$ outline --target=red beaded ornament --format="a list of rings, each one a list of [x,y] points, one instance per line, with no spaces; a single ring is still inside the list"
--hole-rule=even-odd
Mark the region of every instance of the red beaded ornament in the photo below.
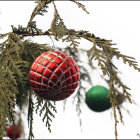
[[[41,97],[45,98],[46,100],[50,100],[55,101],[62,100],[68,97],[74,92],[77,87],[79,83],[80,77],[79,68],[74,59],[66,53],[65,53],[58,51],[47,51],[49,52],[45,52],[36,58],[36,59],[33,63],[30,70],[29,75],[30,80],[30,84],[35,92],[37,94]]]

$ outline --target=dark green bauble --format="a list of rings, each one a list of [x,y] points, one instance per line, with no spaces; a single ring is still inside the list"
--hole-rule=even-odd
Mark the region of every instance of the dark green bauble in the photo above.
[[[110,99],[107,97],[109,93],[109,90],[106,88],[102,86],[95,86],[91,88],[86,94],[86,103],[90,109],[97,112],[101,112],[106,110],[110,108],[111,106]]]

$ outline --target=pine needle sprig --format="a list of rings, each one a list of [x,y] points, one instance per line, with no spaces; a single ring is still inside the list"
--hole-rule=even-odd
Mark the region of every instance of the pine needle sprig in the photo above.
[[[34,107],[34,103],[32,97],[32,93],[33,95],[31,88],[28,92],[29,94],[28,107],[28,113],[27,118],[28,122],[29,132],[28,139],[30,139],[34,138],[33,129],[33,117]]]
[[[6,117],[8,116],[6,116],[5,112],[4,108],[5,110],[5,104],[2,102],[1,102],[0,107],[0,139],[4,139],[2,138],[6,136],[6,132],[5,131],[7,127],[7,125],[6,125],[8,121],[7,121]],[[3,101],[2,100],[2,99],[0,96],[0,101]],[[4,113],[5,115],[3,115]]]
[[[6,34],[0,34],[0,39],[2,39],[6,37],[6,35],[7,37],[9,33],[4,33]]]
[[[15,84],[13,83],[13,79],[10,79],[10,77],[7,71],[5,71],[5,65],[4,65],[5,63],[3,62],[4,60],[1,61],[2,64],[0,68],[0,78],[1,76],[0,81],[0,103],[1,101],[0,108],[0,124],[1,122],[0,127],[0,138],[4,137],[5,135],[5,131],[7,127],[7,123],[10,122],[14,122],[14,116],[15,110],[14,112],[15,104],[15,95],[18,91],[17,92],[17,88],[15,88]],[[14,90],[14,94],[13,92]]]
[[[47,10],[48,6],[46,6],[50,3],[51,3],[52,0],[38,0],[37,3],[37,5],[34,9],[32,13],[29,21],[27,26],[28,28],[29,23],[32,22],[33,18],[37,15],[42,15],[43,16],[46,11],[47,13]]]
[[[28,99],[28,92],[30,88],[28,75],[29,73],[30,67],[35,58],[43,52],[48,50],[50,48],[45,44],[40,44],[34,43],[28,40],[23,40],[23,36],[19,36],[21,35],[19,34],[26,33],[20,29],[22,28],[20,25],[19,29],[20,28],[19,30],[13,27],[14,31],[14,33],[11,32],[7,34],[1,35],[4,40],[0,45],[0,51],[1,49],[0,58],[0,62],[1,60],[0,67],[0,78],[1,76],[0,83],[0,93],[1,109],[2,107],[0,114],[1,115],[0,120],[2,123],[0,126],[1,137],[5,136],[6,124],[10,122],[10,123],[14,124],[14,117],[15,113],[14,109],[16,104],[21,110],[24,104],[25,105]],[[31,117],[33,116],[30,116],[30,120],[29,121],[30,125],[29,130],[29,138],[33,138],[32,125],[33,121]]]
[[[55,114],[57,112],[56,109],[55,102],[49,101],[42,98],[38,96],[36,96],[37,101],[36,104],[36,110],[35,110],[37,114],[39,111],[39,116],[41,117],[43,115],[42,121],[44,122],[45,120],[46,124],[46,128],[47,127],[49,132],[51,132],[51,126],[52,118],[55,118],[54,114],[53,115],[53,111]]]
[[[53,1],[54,11],[54,15],[51,25],[50,30],[53,34],[56,40],[58,41],[58,39],[60,39],[67,34],[67,30],[68,31],[64,23],[62,18],[60,16],[56,8],[56,6],[54,2]]]
[[[139,69],[138,66],[137,62],[136,62],[134,57],[129,56],[121,54],[119,50],[118,52],[118,48],[112,48],[111,45],[115,45],[117,44],[113,44],[108,41],[108,45],[106,42],[100,41],[102,42],[97,41],[96,44],[102,48],[102,49],[106,51],[106,54],[107,52],[110,58],[114,57],[114,56],[118,59],[122,58],[122,59],[125,65],[127,61],[127,63],[128,63],[130,67],[132,67],[136,70],[140,71],[140,67]]]
[[[69,30],[68,32],[68,36],[61,41],[65,42],[63,41],[70,42],[72,43],[68,46],[73,46],[73,47],[76,53],[77,51],[78,53],[78,49],[77,48],[80,43],[77,41],[76,40],[76,39],[80,39],[78,36],[78,38],[70,35]]]
[[[65,25],[62,18],[60,16],[56,8],[56,6],[54,2],[53,3],[55,12],[54,10],[54,17],[51,24],[50,30],[54,36],[57,41],[60,39],[62,39],[63,43],[64,41],[69,42],[71,42],[70,46],[73,46],[75,50],[76,52],[77,50],[78,44],[81,44],[74,39],[81,39],[78,37],[71,36],[70,32]],[[62,37],[67,36],[64,38]]]
[[[69,0],[77,4],[78,7],[80,8],[88,14],[90,13],[86,10],[85,5],[81,4],[82,3],[75,1],[77,0]]]

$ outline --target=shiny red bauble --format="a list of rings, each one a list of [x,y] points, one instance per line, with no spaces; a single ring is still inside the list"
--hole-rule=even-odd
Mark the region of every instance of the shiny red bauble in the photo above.
[[[7,131],[6,132],[8,137],[14,140],[15,139],[19,138],[21,135],[21,128],[19,126],[13,125],[11,125],[7,127]]]
[[[47,100],[57,101],[62,100],[68,97],[74,92],[77,87],[79,83],[80,77],[79,68],[74,59],[66,53],[65,53],[58,51],[47,51],[49,52],[45,52],[36,58],[32,65],[29,73],[30,83],[31,86],[36,94],[38,94],[38,96],[42,97]]]

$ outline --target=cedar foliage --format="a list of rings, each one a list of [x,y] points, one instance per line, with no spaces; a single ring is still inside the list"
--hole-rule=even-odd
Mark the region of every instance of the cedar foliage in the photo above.
[[[55,40],[59,41],[68,42],[70,43],[69,47],[64,48],[63,52],[64,51],[68,52],[75,59],[79,66],[81,75],[81,79],[77,93],[74,98],[74,102],[76,102],[76,110],[79,117],[81,113],[81,104],[84,100],[82,93],[85,93],[86,87],[82,86],[82,81],[86,81],[87,83],[92,85],[91,79],[87,69],[83,66],[78,54],[80,52],[87,52],[88,60],[88,64],[93,70],[97,70],[93,65],[92,61],[97,61],[99,67],[102,71],[103,75],[102,78],[109,83],[109,97],[114,111],[115,127],[115,137],[117,140],[117,127],[118,119],[116,113],[118,110],[120,117],[120,121],[123,122],[123,117],[121,112],[121,108],[120,104],[127,99],[131,104],[132,102],[129,91],[131,89],[123,83],[118,76],[118,71],[117,67],[112,61],[113,58],[122,59],[125,64],[127,63],[136,70],[140,71],[135,60],[135,58],[120,53],[118,49],[113,47],[114,43],[110,40],[102,39],[87,31],[81,30],[77,31],[74,29],[68,29],[65,24],[58,12],[55,4],[53,0],[38,0],[27,25],[27,27],[23,27],[20,25],[17,27],[12,26],[12,32],[1,34],[0,35],[1,42],[0,47],[0,99],[0,136],[1,140],[6,135],[6,131],[7,125],[11,123],[14,124],[15,120],[15,107],[18,107],[21,111],[25,105],[28,104],[28,117],[27,117],[29,128],[29,139],[32,139],[34,137],[33,130],[33,112],[39,113],[40,116],[43,116],[42,120],[45,121],[47,128],[51,133],[51,124],[52,120],[55,116],[54,113],[56,113],[56,107],[55,102],[45,100],[35,94],[31,88],[29,84],[29,74],[30,66],[37,56],[46,51],[53,49],[47,44],[41,44],[35,43],[29,39],[26,39],[27,36],[31,37],[36,36],[43,36],[41,35],[53,36]],[[37,28],[36,21],[33,20],[36,15],[44,15],[47,11],[48,6],[51,2],[54,7],[54,16],[49,29],[44,32],[40,29]],[[92,42],[93,46],[87,50],[78,49],[79,42],[77,40],[83,39],[82,38]],[[79,2],[75,0],[69,0],[74,3],[88,14],[89,14],[84,5]],[[121,93],[115,86],[122,89]],[[109,80],[105,79],[104,76],[107,76]],[[66,104],[66,99],[63,103]],[[81,125],[81,118],[80,123]]]

